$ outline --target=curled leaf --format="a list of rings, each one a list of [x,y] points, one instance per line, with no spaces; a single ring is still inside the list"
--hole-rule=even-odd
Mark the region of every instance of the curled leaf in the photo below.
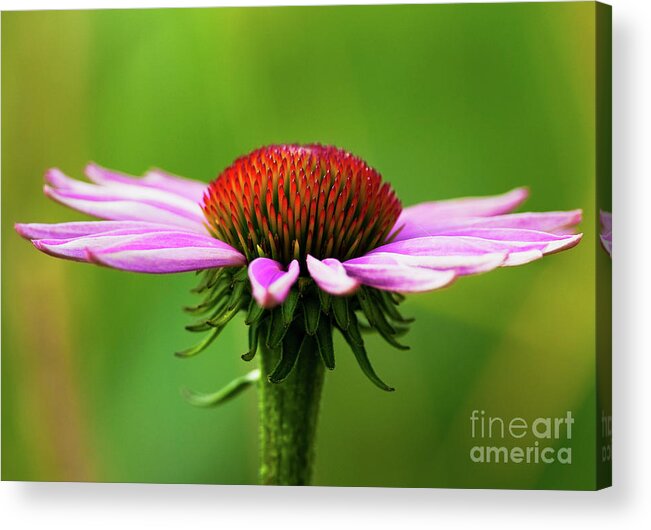
[[[201,393],[190,390],[186,388],[182,389],[182,394],[185,400],[192,405],[199,407],[213,407],[221,404],[235,397],[259,380],[260,374],[260,370],[256,369],[243,376],[236,378],[224,387],[216,392],[212,393]]]

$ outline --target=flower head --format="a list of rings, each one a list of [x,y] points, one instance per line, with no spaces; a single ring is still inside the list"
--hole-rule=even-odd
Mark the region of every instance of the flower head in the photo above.
[[[401,211],[401,205],[390,185],[382,182],[381,175],[360,159],[341,149],[318,145],[300,146],[290,145],[264,147],[238,159],[209,185],[203,200],[203,210],[211,232],[217,238],[240,250],[251,261],[258,257],[267,257],[287,265],[294,259],[304,264],[308,254],[318,259],[333,258],[344,260],[363,255],[386,240]]]
[[[91,184],[71,179],[55,168],[46,173],[45,194],[58,202],[104,220],[55,224],[18,224],[15,229],[41,251],[54,256],[135,272],[156,273],[206,271],[197,291],[205,295],[205,300],[189,311],[203,317],[188,330],[209,332],[202,343],[180,354],[187,357],[204,349],[240,310],[247,310],[250,350],[242,358],[252,360],[261,339],[267,347],[283,350],[278,364],[269,378],[277,383],[289,374],[301,345],[285,343],[296,335],[316,342],[326,367],[333,368],[332,331],[335,327],[344,335],[366,375],[381,388],[391,389],[379,380],[368,361],[359,329],[369,327],[396,347],[402,347],[397,341],[409,322],[396,309],[404,293],[444,288],[459,277],[526,263],[576,245],[582,236],[571,231],[581,221],[581,211],[511,214],[528,196],[523,187],[498,196],[421,203],[404,209],[393,191],[376,170],[344,150],[318,145],[278,145],[261,148],[237,160],[208,185],[155,170],[138,179],[90,164],[85,170]]]

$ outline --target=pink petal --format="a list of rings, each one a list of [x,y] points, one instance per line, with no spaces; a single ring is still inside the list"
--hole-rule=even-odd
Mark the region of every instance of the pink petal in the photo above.
[[[400,265],[441,270],[452,270],[457,275],[469,275],[487,272],[503,265],[508,257],[508,253],[489,253],[474,255],[469,254],[429,256],[420,256],[404,254],[377,252],[347,261],[347,265],[361,264],[374,265]]]
[[[89,222],[71,222],[52,224],[45,223],[15,224],[15,229],[21,236],[27,239],[65,239],[102,233],[118,230],[139,229],[144,229],[148,228],[153,229],[170,230],[170,226],[153,223],[134,221],[91,221]]]
[[[98,165],[90,163],[86,168],[85,172],[89,179],[97,184],[108,186],[118,184],[157,189],[172,193],[188,199],[195,203],[199,204],[207,187],[205,183],[170,174],[158,169],[154,169],[147,172],[144,177],[139,178],[104,168]]]
[[[259,305],[266,308],[270,308],[282,303],[288,295],[291,288],[298,278],[300,271],[300,267],[297,260],[293,260],[285,272],[281,264],[274,260],[266,258],[257,258],[250,263],[248,269],[248,274],[251,284],[253,297]]]
[[[475,197],[422,203],[404,209],[395,224],[394,230],[400,230],[395,239],[397,241],[410,238],[431,235],[431,229],[437,222],[470,217],[485,217],[508,213],[520,205],[528,196],[528,190],[524,188],[517,188],[502,195],[483,197]]]
[[[420,292],[434,290],[447,286],[454,280],[456,275],[452,269],[444,271],[418,267],[413,267],[400,264],[365,264],[344,262],[344,267],[349,275],[356,279],[362,284],[379,289],[398,292]]]
[[[200,233],[206,234],[207,230],[202,223],[179,214],[159,205],[131,200],[109,200],[101,201],[85,198],[63,191],[58,191],[46,186],[44,190],[45,194],[56,201],[79,211],[99,218],[118,221],[142,221],[168,225],[172,227],[184,228]]]
[[[158,203],[189,216],[203,219],[203,214],[198,202],[189,199],[180,195],[156,188],[126,183],[112,182],[108,185],[99,185],[72,179],[57,169],[49,169],[45,175],[46,183],[60,191],[82,196],[89,199],[102,200],[112,200],[129,199],[147,201]]]
[[[87,262],[92,261],[116,268],[132,271],[157,273],[178,272],[208,268],[241,265],[246,263],[243,255],[225,243],[213,238],[190,232],[183,232],[166,227],[153,229],[150,227],[115,230],[67,239],[36,239],[32,241],[36,248],[55,257]]]
[[[58,170],[52,168],[46,174],[45,194],[59,202],[90,215],[113,220],[127,220],[155,222],[192,229],[198,232],[205,233],[203,213],[199,204],[181,196],[157,189],[130,185],[116,184],[109,186],[100,186],[71,179]]]
[[[334,295],[343,296],[353,293],[359,286],[359,282],[347,274],[345,269],[341,262],[332,258],[328,258],[321,261],[309,255],[307,257],[307,267],[311,276],[320,288],[324,291]]]
[[[94,241],[90,241],[86,251],[88,261],[114,268],[128,271],[159,274],[192,271],[213,268],[245,265],[246,261],[243,255],[225,243],[209,237],[187,232],[161,232],[157,233],[142,234],[135,236],[125,235],[121,241],[111,239],[110,244],[98,244]],[[61,246],[53,246],[55,251]]]
[[[513,243],[546,242],[550,242],[563,241],[573,236],[569,235],[559,235],[536,230],[513,228],[478,228],[473,227],[469,228],[450,229],[446,231],[445,236],[468,236],[480,238],[487,240],[515,242]]]
[[[394,253],[415,256],[443,256],[476,255],[502,253],[509,254],[502,266],[510,266],[523,264],[538,259],[544,255],[560,251],[575,246],[580,241],[582,234],[562,236],[540,232],[514,229],[510,231],[506,229],[495,230],[487,229],[479,229],[474,231],[474,235],[456,235],[434,236],[410,239],[384,245],[373,250],[368,254],[381,253]]]
[[[413,220],[403,228],[393,241],[399,241],[416,237],[451,234],[453,230],[468,228],[516,228],[548,232],[559,234],[565,234],[572,233],[572,227],[581,222],[582,214],[581,210],[563,212],[523,213],[499,215],[490,217],[444,218],[424,218]]]

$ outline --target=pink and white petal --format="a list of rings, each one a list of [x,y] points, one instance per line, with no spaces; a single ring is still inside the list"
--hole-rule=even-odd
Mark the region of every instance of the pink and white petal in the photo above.
[[[81,261],[88,261],[87,251],[99,251],[119,245],[137,241],[141,236],[155,234],[159,236],[182,234],[193,236],[197,234],[189,232],[172,232],[169,226],[162,229],[128,229],[116,230],[77,237],[50,239],[46,238],[31,240],[35,247],[44,252],[57,257]]]
[[[202,182],[166,173],[161,170],[155,169],[148,171],[144,177],[135,177],[119,172],[105,168],[93,163],[87,165],[85,172],[86,175],[91,181],[103,186],[123,185],[134,186],[138,186],[160,190],[180,196],[199,204],[208,185]]]
[[[451,234],[453,230],[472,228],[515,228],[548,232],[556,234],[566,234],[573,233],[572,227],[581,222],[582,214],[581,209],[572,211],[506,214],[488,217],[479,217],[421,220],[415,225],[406,225],[398,235],[395,240],[399,241],[413,237],[420,237]]]
[[[349,275],[365,285],[379,289],[397,292],[421,292],[434,290],[447,286],[455,279],[456,275],[453,270],[437,270],[419,267],[413,267],[400,264],[359,264],[344,262],[344,267]]]
[[[321,261],[308,254],[307,259],[307,267],[310,274],[313,279],[322,290],[333,295],[342,296],[351,294],[356,291],[360,284],[357,280],[348,275],[343,265],[339,260],[332,258],[328,258]]]
[[[355,258],[346,262],[348,264],[366,264],[387,265],[392,264],[441,270],[452,270],[458,275],[469,275],[487,272],[495,269],[503,265],[508,257],[508,253],[498,253],[445,255],[429,256],[415,256],[403,254],[378,252]]]
[[[89,246],[86,250],[87,260],[102,265],[126,271],[159,274],[193,271],[214,268],[246,265],[246,261],[243,255],[225,243],[217,240],[195,234],[179,232],[164,232],[158,233],[142,234],[138,236],[126,236],[124,240],[106,245]]]
[[[186,272],[221,267],[236,266],[230,260],[215,255],[214,250],[205,248],[189,247],[190,248],[137,250],[114,252],[94,252],[88,251],[88,260],[96,264],[125,271],[154,274],[162,274]]]
[[[208,187],[207,183],[171,174],[162,170],[156,168],[147,172],[143,178],[148,184],[186,197],[198,203],[202,201],[203,196]]]
[[[509,253],[508,256],[503,265],[505,267],[509,267],[523,265],[537,260],[542,258],[544,254],[541,250],[535,249],[530,249],[528,250],[515,250]]]
[[[153,187],[141,186],[134,184],[124,184],[116,182],[106,186],[89,183],[70,178],[57,169],[49,169],[45,175],[46,183],[55,188],[60,192],[90,200],[133,200],[157,205],[186,217],[200,221],[203,221],[203,213],[198,202],[176,194]]]
[[[201,268],[242,265],[246,262],[244,256],[239,252],[225,243],[208,236],[204,236],[190,232],[173,231],[168,228],[163,230],[147,228],[149,229],[130,229],[120,230],[67,239],[43,239],[33,240],[33,244],[40,250],[46,253],[57,257],[79,261],[97,261],[90,258],[94,255],[130,251],[166,250],[205,249],[200,253],[209,256],[209,266],[186,270],[197,270]],[[172,267],[168,272],[180,272],[179,265],[175,263],[161,264],[162,270],[151,270],[151,266],[147,264],[142,266],[141,272],[164,272],[164,268]],[[126,270],[139,270],[136,266]]]
[[[44,191],[47,196],[58,202],[83,213],[104,219],[116,221],[141,221],[161,224],[188,229],[201,234],[207,234],[207,230],[202,221],[192,216],[187,216],[164,205],[138,201],[129,199],[109,200],[100,200],[68,191],[54,189],[46,185]]]
[[[44,223],[15,224],[15,228],[19,235],[29,240],[38,239],[67,239],[115,231],[116,230],[126,230],[133,229],[170,230],[170,226],[166,225],[146,222],[134,221],[91,221],[89,222],[69,222],[52,224]]]
[[[539,233],[527,236],[520,234],[521,240],[509,240],[489,239],[484,237],[463,235],[451,235],[415,238],[387,244],[373,250],[369,254],[384,252],[403,254],[414,256],[439,256],[478,255],[494,253],[508,253],[508,255],[502,266],[512,266],[530,262],[543,256],[575,246],[580,241],[582,234],[559,236],[552,234],[546,234],[543,238]],[[491,235],[498,236],[494,231]]]
[[[297,260],[293,260],[289,265],[286,271],[280,263],[274,260],[267,258],[257,258],[250,263],[248,267],[248,274],[251,284],[253,297],[260,306],[267,308],[271,308],[282,303],[288,295],[291,288],[297,280],[300,273],[300,267]]]
[[[450,253],[454,254],[496,252],[508,251],[512,249],[537,249],[548,253],[564,248],[569,244],[577,244],[583,234],[559,235],[536,231],[516,229],[468,229],[455,231],[441,235],[409,239],[390,243],[373,249],[370,253],[383,252],[394,252],[402,254],[421,255],[438,255]]]
[[[445,232],[445,236],[475,237],[487,240],[512,242],[515,243],[528,243],[532,242],[545,243],[552,243],[565,240],[572,237],[572,235],[559,235],[542,231],[516,228],[480,228],[470,227],[472,228],[451,229]]]
[[[430,235],[437,222],[470,217],[485,217],[504,214],[512,211],[525,201],[529,193],[527,188],[517,188],[501,195],[484,197],[474,197],[422,203],[403,209],[391,233],[400,230],[394,240],[399,241],[405,239]]]

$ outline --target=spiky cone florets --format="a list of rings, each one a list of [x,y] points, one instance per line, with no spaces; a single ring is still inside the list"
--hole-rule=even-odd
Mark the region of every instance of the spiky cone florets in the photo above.
[[[385,241],[401,212],[401,204],[389,184],[382,181],[381,175],[362,160],[343,150],[331,146],[311,145],[280,145],[261,148],[237,160],[211,183],[204,197],[203,210],[210,229],[216,237],[238,249],[250,260],[263,256],[287,264],[295,258],[303,264],[308,254],[318,259],[333,258],[344,260],[362,255]]]
[[[351,296],[338,298],[321,291],[305,272],[305,262],[308,254],[318,259],[333,258],[345,260],[360,256],[387,241],[403,208],[389,184],[382,181],[381,175],[362,160],[341,149],[318,145],[280,145],[261,148],[237,160],[217,177],[205,192],[202,205],[208,228],[214,236],[240,250],[249,261],[265,256],[286,265],[296,259],[300,264],[302,276],[281,305],[273,309],[262,308],[253,299],[244,269],[226,269],[219,271],[207,271],[198,291],[206,293],[205,301],[189,311],[210,316],[187,328],[193,331],[210,331],[199,345],[179,354],[183,356],[194,355],[208,346],[240,309],[248,310],[246,322],[249,326],[249,351],[242,356],[244,360],[251,361],[262,342],[278,361],[268,377],[271,382],[281,382],[290,374],[305,341],[312,344],[304,350],[317,350],[327,368],[335,369],[332,335],[333,329],[338,329],[347,341],[366,375],[383,390],[392,390],[375,374],[366,354],[361,332],[376,331],[395,347],[404,348],[395,338],[404,332],[409,321],[401,316],[396,307],[403,297],[364,286]],[[214,395],[221,401],[225,394]],[[202,396],[201,404],[209,402]]]

